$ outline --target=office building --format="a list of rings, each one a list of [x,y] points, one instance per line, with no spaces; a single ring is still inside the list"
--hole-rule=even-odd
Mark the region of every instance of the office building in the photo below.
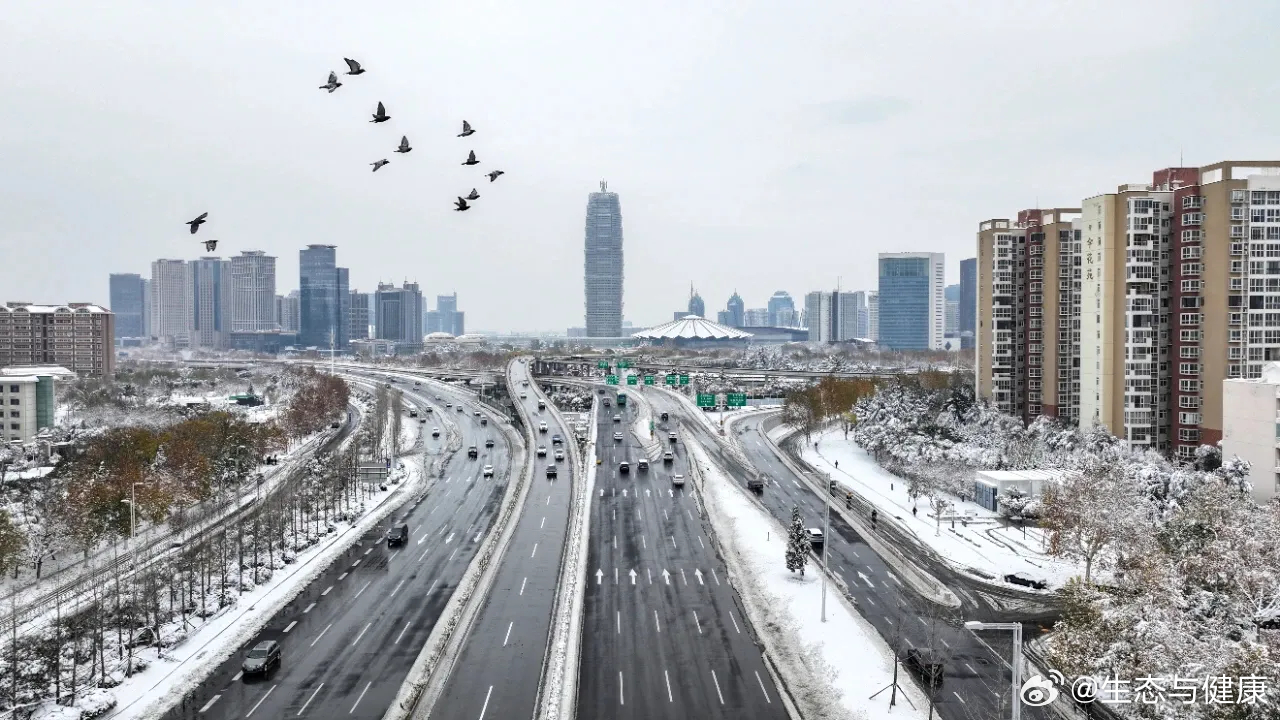
[[[402,289],[390,284],[379,284],[376,294],[375,303],[377,308],[376,329],[376,339],[393,341],[397,343],[422,343],[424,334],[422,325],[423,301],[419,286],[415,283],[404,282]]]
[[[370,339],[370,294],[351,290],[350,295],[349,328],[349,337],[352,341]]]
[[[793,299],[786,291],[778,290],[767,301],[768,325],[775,327],[789,327],[794,325],[795,319],[795,307]],[[788,320],[784,322],[780,313],[789,313],[784,317]]]
[[[300,310],[299,291],[294,290],[286,296],[277,295],[275,299],[276,309],[276,322],[282,331],[296,334],[299,330],[300,324]]]
[[[851,292],[839,291],[832,297],[835,309],[833,335],[837,342],[848,342],[853,340],[868,337],[868,317],[866,305],[866,293],[862,291]]]
[[[149,287],[150,307],[150,337],[157,339],[170,350],[189,347],[190,333],[189,325],[192,299],[189,289],[188,269],[185,261],[177,259],[161,259],[152,262]]]
[[[109,377],[114,373],[115,360],[114,341],[114,314],[101,306],[85,303],[70,303],[66,305],[36,305],[25,302],[8,302],[0,308],[0,367],[15,366],[54,365],[63,367],[82,376]]]
[[[118,343],[121,338],[140,338],[146,336],[145,314],[146,310],[146,281],[138,274],[109,274],[109,284],[110,308],[115,317],[115,335],[113,341]]]
[[[868,309],[868,338],[877,342],[879,341],[879,292],[873,291],[868,293],[867,299]]]
[[[959,283],[944,287],[944,338],[959,338],[959,307],[960,287]],[[952,346],[958,348],[958,343]]]
[[[457,292],[447,295],[437,295],[437,311],[426,312],[427,318],[426,332],[444,332],[456,336],[465,335],[465,313],[458,310],[458,303]]]
[[[231,277],[230,262],[216,257],[204,257],[187,263],[188,293],[191,299],[188,318],[189,348],[226,349],[229,345],[233,307],[231,289]]]
[[[231,332],[258,332],[278,329],[275,304],[276,276],[276,258],[268,255],[263,251],[242,251],[241,255],[230,258],[230,287],[232,307],[231,318]]]
[[[977,300],[977,258],[971,258],[960,261],[960,284],[958,322],[962,349],[973,349],[974,341],[976,326]]]
[[[336,246],[313,244],[300,251],[299,330],[298,343],[305,347],[330,348],[331,341],[335,350],[347,350],[348,340],[350,295],[347,269],[336,267]]]
[[[590,194],[586,212],[584,266],[585,324],[588,337],[621,337],[622,331],[624,266],[622,220],[618,195],[607,191],[607,184],[601,181],[600,192]]]
[[[730,297],[726,304],[726,311],[729,322],[725,324],[731,327],[739,328],[744,325],[745,317],[745,303],[735,290],[734,294]]]
[[[879,268],[878,343],[892,350],[937,350],[942,348],[944,333],[944,255],[940,253],[880,253]]]
[[[743,326],[756,328],[769,326],[769,314],[767,308],[745,309],[744,316]]]
[[[691,283],[690,292],[690,297],[685,315],[694,315],[705,318],[705,304],[700,295],[696,292]]]
[[[1265,504],[1280,496],[1280,453],[1277,449],[1277,410],[1280,406],[1280,362],[1265,362],[1259,372],[1259,378],[1228,378],[1222,382],[1222,419],[1223,427],[1222,450],[1225,457],[1238,456],[1250,464],[1249,478],[1253,498],[1260,504]]]

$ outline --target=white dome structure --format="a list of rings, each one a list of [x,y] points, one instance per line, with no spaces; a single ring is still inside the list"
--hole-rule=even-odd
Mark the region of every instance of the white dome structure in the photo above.
[[[635,338],[649,341],[656,344],[671,341],[678,345],[687,344],[744,344],[753,336],[749,333],[707,320],[697,315],[687,315],[683,318],[631,334]]]
[[[424,341],[429,344],[437,344],[454,342],[455,338],[452,334],[445,332],[434,332],[425,336]]]

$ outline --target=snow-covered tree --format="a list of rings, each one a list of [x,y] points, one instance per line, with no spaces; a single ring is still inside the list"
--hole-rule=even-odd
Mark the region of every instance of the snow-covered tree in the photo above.
[[[805,567],[809,559],[810,547],[810,540],[803,524],[798,506],[792,506],[791,521],[788,531],[786,554],[786,568],[794,573],[798,569],[803,577]]]
[[[1090,582],[1095,565],[1105,558],[1104,552],[1130,533],[1146,530],[1148,534],[1154,523],[1154,514],[1148,502],[1139,494],[1122,467],[1105,463],[1097,463],[1078,472],[1068,473],[1061,482],[1046,488],[1043,499],[1043,524],[1049,532],[1049,552],[1056,556],[1083,561],[1085,565],[1085,580]]]

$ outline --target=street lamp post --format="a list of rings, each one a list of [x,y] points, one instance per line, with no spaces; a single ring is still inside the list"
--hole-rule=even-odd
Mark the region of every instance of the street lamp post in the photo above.
[[[830,498],[830,477],[825,473],[814,474],[826,482],[825,491],[825,515],[823,535],[823,546],[820,558],[822,564],[821,583],[821,622],[826,622],[826,601],[827,573],[826,550],[829,532],[831,507]]]
[[[972,632],[980,630],[1008,630],[1013,632],[1013,644],[1011,674],[1012,681],[1011,716],[1012,720],[1021,720],[1021,699],[1020,695],[1021,683],[1020,679],[1022,660],[1022,633],[1023,629],[1021,623],[990,623],[975,621],[966,621],[963,627]]]

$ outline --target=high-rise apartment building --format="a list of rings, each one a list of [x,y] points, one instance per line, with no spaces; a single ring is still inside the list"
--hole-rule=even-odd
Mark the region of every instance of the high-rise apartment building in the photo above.
[[[231,332],[260,332],[278,329],[275,304],[276,272],[276,258],[268,255],[263,251],[242,251],[241,255],[232,257],[230,261],[230,287],[232,307],[231,318]]]
[[[869,314],[867,310],[867,293],[861,291],[853,292],[831,291],[814,291],[805,295],[805,314],[807,319],[809,334],[809,341],[827,343],[844,342],[867,337],[868,331]]]
[[[832,320],[831,293],[822,291],[814,291],[806,294],[804,308],[809,342],[822,343],[828,343],[834,341],[831,324]]]
[[[868,293],[867,301],[868,307],[868,338],[879,343],[879,294],[876,290]]]
[[[216,257],[205,257],[189,262],[187,266],[188,292],[191,298],[188,320],[189,348],[224,349],[229,346],[233,308],[231,285],[231,263]]]
[[[958,327],[962,349],[972,349],[974,345],[977,305],[977,258],[970,258],[960,261],[960,286],[958,316]]]
[[[401,289],[389,284],[379,284],[375,301],[377,309],[376,330],[377,339],[394,341],[400,343],[422,343],[424,334],[422,325],[423,309],[423,302],[419,286],[415,283],[405,282]]]
[[[300,251],[299,332],[299,344],[305,347],[329,348],[331,341],[336,350],[346,350],[348,346],[349,312],[350,301],[348,269],[336,267],[336,246],[313,244]]]
[[[192,299],[189,289],[188,269],[185,261],[178,259],[161,259],[152,262],[149,288],[151,325],[150,336],[159,340],[164,345],[172,349],[189,347],[190,329],[189,323]]]
[[[122,338],[140,338],[146,336],[145,312],[146,308],[146,281],[139,274],[128,273],[124,274],[109,274],[109,291],[111,311],[115,316],[114,333],[116,343]]]
[[[350,293],[349,326],[349,339],[354,340],[370,339],[370,304],[369,293],[362,293],[352,289]]]
[[[298,333],[300,324],[300,306],[299,291],[294,290],[286,296],[277,295],[275,299],[276,309],[276,321],[281,330],[285,332]]]
[[[959,307],[960,285],[955,284],[944,287],[944,336],[948,338],[959,336]]]
[[[944,333],[944,253],[880,253],[879,259],[878,343],[894,350],[936,350],[942,348]]]
[[[601,181],[600,192],[590,194],[586,211],[584,264],[585,312],[585,324],[588,337],[618,337],[622,336],[623,288],[624,271],[622,219],[618,195],[607,191],[607,184]]]
[[[6,302],[0,309],[0,367],[17,366],[55,365],[88,377],[108,377],[114,374],[115,357],[114,340],[114,315],[108,310],[97,305],[85,303],[71,303],[59,306],[37,305],[25,302]]]

